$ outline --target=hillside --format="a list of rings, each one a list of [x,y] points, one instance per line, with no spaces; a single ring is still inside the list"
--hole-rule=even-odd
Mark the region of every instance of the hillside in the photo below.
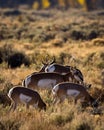
[[[1,110],[0,125],[0,130],[4,130],[7,128],[10,130],[16,129],[17,130],[33,130],[44,130],[47,126],[47,130],[67,129],[74,130],[83,130],[81,129],[90,130],[103,130],[104,128],[104,91],[104,56],[104,10],[98,10],[90,12],[84,12],[83,10],[71,9],[66,10],[56,9],[51,9],[35,11],[35,10],[21,8],[19,9],[0,9],[0,63],[0,72],[1,70],[0,79],[0,91],[1,97],[0,106]],[[81,111],[79,107],[72,104],[68,104],[67,101],[60,106],[51,106],[52,101],[52,97],[48,97],[44,92],[40,92],[43,98],[47,102],[48,110],[45,112],[39,112],[33,109],[27,110],[23,107],[20,108],[13,113],[11,113],[7,116],[9,106],[4,107],[5,102],[2,97],[3,93],[7,93],[10,88],[15,85],[21,85],[22,81],[26,76],[35,71],[39,71],[42,65],[42,61],[47,62],[51,62],[55,55],[56,62],[64,65],[68,65],[75,66],[81,70],[84,76],[85,83],[92,84],[92,87],[89,91],[90,94],[96,98],[97,98],[102,94],[99,100],[100,106],[98,110],[98,113],[94,115],[90,107],[85,110]],[[8,60],[10,55],[16,52],[22,53],[29,58],[29,66],[21,65],[20,67],[13,69],[8,67]]]

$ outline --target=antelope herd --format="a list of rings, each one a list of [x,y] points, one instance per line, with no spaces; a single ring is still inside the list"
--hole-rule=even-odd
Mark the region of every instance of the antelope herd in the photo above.
[[[91,106],[95,108],[96,107],[98,107],[98,104],[95,99],[91,96],[87,90],[91,85],[86,85],[84,82],[84,77],[82,73],[78,68],[70,66],[64,66],[55,62],[55,60],[54,60],[50,63],[46,63],[42,62],[43,64],[43,66],[39,72],[34,72],[26,77],[23,81],[21,86],[16,86],[10,89],[8,93],[8,97],[10,98],[12,102],[10,110],[15,110],[18,104],[21,103],[25,104],[27,109],[31,105],[36,108],[42,109],[46,110],[46,104],[41,97],[39,93],[41,89],[42,90],[51,90],[51,92],[54,98],[53,102],[53,106],[56,103],[60,102],[60,103],[65,100],[65,98],[69,99],[73,98],[76,105],[78,99],[79,100],[82,102],[85,102]]]

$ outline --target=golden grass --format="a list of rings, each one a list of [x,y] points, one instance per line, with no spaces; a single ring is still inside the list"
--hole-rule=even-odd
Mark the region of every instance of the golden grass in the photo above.
[[[79,104],[75,106],[73,103],[68,104],[67,101],[59,105],[52,105],[52,97],[47,96],[47,94],[41,91],[40,93],[42,97],[45,101],[47,105],[47,112],[42,111],[40,112],[31,108],[26,111],[24,106],[19,106],[15,112],[8,113],[9,106],[3,107],[1,103],[0,108],[0,130],[55,130],[59,130],[57,129],[64,130],[104,130],[104,104],[102,101],[98,110],[102,113],[93,115],[93,110],[90,106],[84,110],[80,108]],[[72,61],[66,57],[63,64],[71,65],[75,65],[82,71],[84,76],[85,82],[92,84],[92,89],[88,91],[97,98],[96,95],[103,90],[102,80],[101,73],[102,69],[98,67],[98,63],[102,61],[100,55],[104,50],[104,44],[103,46],[104,36],[90,40],[86,40],[82,41],[72,40],[69,36],[67,42],[63,42],[62,37],[55,36],[55,38],[48,41],[42,42],[43,43],[32,42],[28,39],[5,39],[0,42],[0,47],[7,43],[12,45],[12,47],[19,51],[24,52],[28,55],[35,55],[35,52],[38,52],[40,54],[45,54],[54,55],[58,57],[63,53],[73,55],[71,56],[75,57],[76,62]],[[79,10],[69,10],[65,12],[61,11],[57,11],[57,16],[55,10],[50,10],[53,15],[51,18],[43,18],[45,17],[40,18],[40,16],[36,16],[37,20],[32,22],[25,19],[31,14],[31,10],[28,11],[30,12],[26,11],[27,16],[17,16],[13,22],[12,17],[4,17],[4,19],[0,18],[0,23],[5,23],[10,29],[15,24],[18,28],[23,26],[24,28],[24,23],[27,22],[30,28],[27,33],[29,33],[33,27],[40,27],[44,30],[48,25],[51,31],[57,32],[56,36],[63,30],[59,29],[63,26],[73,24],[73,28],[75,27],[74,22],[75,22],[79,25],[78,27],[80,28],[82,24],[87,26],[92,23],[93,24],[98,22],[100,27],[101,23],[103,26],[103,18],[100,17],[99,21],[92,15],[93,19],[88,18],[86,12],[84,17],[83,13]],[[16,85],[21,85],[24,78],[28,75],[35,71],[38,71],[40,67],[37,68],[35,64],[33,64],[28,68],[22,66],[16,69],[8,69],[4,63],[0,67],[0,91],[13,87],[9,83]],[[94,88],[97,88],[98,93],[96,94],[94,90],[97,90]],[[33,34],[35,33],[33,30]],[[93,58],[90,60],[88,59]],[[64,15],[64,20],[63,18]],[[57,47],[56,45],[57,42]]]
[[[1,107],[2,111],[0,112],[1,114],[0,120],[2,125],[3,125],[2,127],[10,129],[22,130],[26,129],[27,130],[45,130],[43,129],[52,130],[53,128],[56,130],[60,129],[61,130],[68,129],[75,130],[79,129],[83,129],[98,130],[96,129],[102,130],[104,126],[103,124],[104,118],[104,117],[99,115],[95,115],[91,114],[91,110],[93,110],[89,108],[89,109],[83,112],[80,107],[81,106],[76,105],[75,107],[72,103],[70,104],[69,105],[66,101],[65,103],[57,106],[52,106],[48,107],[46,112],[43,111],[39,112],[39,111],[32,108],[31,108],[28,110],[21,106],[21,107],[19,106],[17,110],[15,112],[7,113],[9,112]]]

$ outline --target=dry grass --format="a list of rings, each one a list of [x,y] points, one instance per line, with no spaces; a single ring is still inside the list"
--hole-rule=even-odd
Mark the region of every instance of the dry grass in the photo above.
[[[75,106],[73,103],[68,104],[66,100],[63,104],[52,106],[52,96],[47,96],[44,92],[40,92],[47,105],[47,112],[35,110],[32,108],[26,111],[24,106],[19,106],[17,110],[13,113],[8,113],[9,106],[4,107],[2,102],[0,100],[0,130],[45,130],[45,129],[50,130],[70,130],[104,130],[104,94],[102,80],[104,77],[102,77],[101,73],[104,67],[104,16],[98,16],[99,12],[83,12],[80,10],[74,10],[70,9],[66,11],[57,10],[43,11],[25,10],[25,14],[23,9],[21,9],[22,14],[18,16],[6,16],[3,14],[9,10],[3,9],[0,18],[0,31],[2,32],[0,35],[0,47],[2,47],[6,44],[12,45],[12,49],[23,52],[29,56],[31,60],[31,64],[29,68],[23,65],[19,68],[13,69],[8,69],[6,64],[4,61],[0,66],[0,93],[7,93],[10,88],[15,85],[21,85],[22,81],[26,76],[35,71],[39,70],[42,64],[41,61],[47,57],[51,60],[49,57],[55,56],[57,61],[62,64],[71,65],[77,66],[82,72],[84,76],[86,82],[92,84],[92,88],[88,92],[96,98],[102,93],[99,104],[98,112],[94,113],[93,109],[89,107],[82,109],[79,104]],[[81,33],[80,38],[79,35],[80,34],[74,35],[75,40],[71,37],[74,31]],[[92,31],[97,32],[97,37],[95,37],[95,34],[91,34]],[[50,17],[45,17],[46,13],[50,13]],[[74,57],[74,60],[71,59],[71,56]]]

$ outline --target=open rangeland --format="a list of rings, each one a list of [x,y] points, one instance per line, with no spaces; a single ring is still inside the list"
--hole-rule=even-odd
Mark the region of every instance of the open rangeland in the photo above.
[[[19,9],[0,9],[0,130],[64,130],[104,130],[104,10],[97,10],[90,12],[85,12],[79,9],[69,9],[65,10],[55,9],[51,9],[36,11],[32,9],[21,8]],[[93,109],[93,108],[89,106],[85,107],[81,107],[80,103],[75,104],[66,100],[60,104],[53,104],[53,98],[52,93],[50,94],[43,90],[39,90],[39,93],[47,106],[46,111],[40,111],[31,107],[28,109],[25,108],[23,104],[19,105],[17,109],[13,112],[8,112],[10,107],[10,101],[7,96],[8,91],[15,85],[22,85],[22,81],[26,78],[26,76],[31,74],[31,73],[40,71],[41,67],[43,66],[42,62],[51,62],[54,56],[57,63],[67,66],[75,66],[83,72],[84,80],[85,84],[92,84],[91,88],[87,90],[89,94],[97,100],[99,105],[97,109]]]

